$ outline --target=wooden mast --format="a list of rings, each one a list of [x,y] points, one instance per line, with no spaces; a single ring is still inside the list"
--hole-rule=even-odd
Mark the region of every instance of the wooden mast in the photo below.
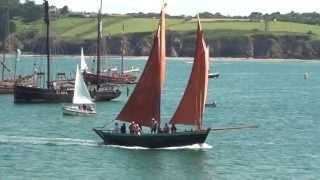
[[[97,85],[99,84],[99,78],[101,70],[101,47],[102,31],[102,21],[101,23],[102,17],[102,0],[100,0],[100,6],[98,12],[97,21],[98,19],[97,28],[97,65],[96,69],[97,77],[96,75]]]
[[[7,0],[6,16],[6,24],[5,35],[3,39],[3,56],[1,64],[2,64],[2,80],[4,80],[4,73],[6,68],[9,72],[9,69],[5,66],[6,56],[6,51],[10,50],[9,49],[7,42],[8,40],[9,42],[10,30],[10,25],[9,8],[9,4]]]
[[[49,43],[50,39],[49,40],[50,36],[50,27],[49,10],[49,5],[47,0],[44,0],[45,14],[44,20],[46,24],[46,46],[47,62],[47,87],[48,89],[51,88],[51,84],[50,81],[51,83],[50,74],[50,41]]]
[[[160,14],[160,20],[159,24],[160,28],[160,40],[159,38],[160,48],[159,53],[161,66],[160,71],[160,76],[161,90],[163,87],[165,82],[166,74],[166,38],[165,25],[166,27],[165,18],[165,9],[167,5],[165,1],[163,0],[162,2],[162,6]]]
[[[125,26],[123,23],[122,30],[122,34],[121,49],[121,73],[123,76],[124,72],[124,59],[125,47],[124,48],[125,44],[124,40],[125,42],[124,37],[125,30]]]

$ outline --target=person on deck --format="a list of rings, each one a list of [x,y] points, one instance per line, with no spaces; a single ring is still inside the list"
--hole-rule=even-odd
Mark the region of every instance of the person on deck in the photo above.
[[[133,125],[133,128],[134,134],[139,135],[141,134],[141,130],[139,124],[137,124],[137,123]]]
[[[133,134],[134,132],[134,121],[132,121],[129,126],[129,130],[130,134]]]
[[[118,123],[116,121],[114,128],[114,133],[119,133],[120,130],[119,127]]]
[[[151,130],[151,134],[155,134],[157,129],[158,124],[156,120],[153,118],[152,119],[152,123]]]
[[[171,128],[171,133],[176,133],[177,129],[174,123],[173,125],[172,123]]]
[[[139,124],[137,124],[137,135],[139,135],[140,136],[142,132],[142,126]]]
[[[165,123],[165,125],[163,129],[163,133],[169,133],[170,129],[167,123]]]
[[[123,123],[120,129],[120,130],[122,134],[126,134],[126,127],[125,123]]]

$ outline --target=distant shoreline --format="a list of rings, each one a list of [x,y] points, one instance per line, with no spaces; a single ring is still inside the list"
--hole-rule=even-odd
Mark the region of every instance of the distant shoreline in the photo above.
[[[320,62],[320,58],[319,60],[315,59],[278,59],[258,58],[245,58],[225,57],[210,57],[209,61],[226,62]],[[147,60],[148,56],[124,56],[125,60]],[[194,60],[193,59],[193,57],[167,57],[167,60],[190,61]],[[19,57],[23,58],[24,57],[41,57],[46,58],[46,55],[42,55],[38,54],[39,55],[31,54],[23,54]],[[79,57],[79,61],[80,59],[80,55],[54,55],[51,57],[66,57],[75,58]],[[118,55],[117,55],[109,55],[101,57],[105,59],[110,58],[117,59],[122,57]],[[85,56],[89,61],[94,59],[95,56]],[[14,57],[16,55],[12,54],[8,54],[8,56]]]

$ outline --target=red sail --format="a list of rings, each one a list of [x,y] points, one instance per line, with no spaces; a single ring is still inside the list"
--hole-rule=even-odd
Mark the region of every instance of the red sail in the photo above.
[[[160,33],[159,29],[154,38],[154,42],[152,50],[143,72],[136,87],[135,88],[128,101],[116,119],[129,122],[133,121],[143,126],[150,126],[153,118],[159,122],[160,120],[160,111],[161,89],[160,72],[161,64],[160,60],[159,47],[160,43],[159,38]]]
[[[190,78],[186,89],[178,107],[170,122],[175,124],[194,125],[201,129],[202,123],[202,115],[204,111],[207,93],[208,81],[208,70],[209,62],[208,64],[209,54],[209,48],[207,48],[203,35],[203,32],[201,28],[200,21],[198,21],[198,26],[195,52],[194,61]]]
[[[152,119],[154,119],[160,123],[160,112],[161,94],[161,90],[164,84],[165,74],[165,35],[165,22],[164,5],[160,14],[160,19],[158,31],[156,33],[154,39],[152,50],[143,72],[140,78],[138,83],[135,88],[128,101],[116,119],[129,122],[133,121],[143,126],[152,126]]]

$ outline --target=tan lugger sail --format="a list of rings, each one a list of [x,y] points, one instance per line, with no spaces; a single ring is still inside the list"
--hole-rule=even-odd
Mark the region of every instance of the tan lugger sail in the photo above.
[[[209,55],[209,47],[206,45],[203,32],[201,27],[200,20],[198,20],[198,24],[195,53],[194,57],[194,61],[190,78],[186,89],[178,107],[171,120],[170,123],[188,125],[193,125],[200,129],[202,125],[202,116],[205,109],[205,105],[207,94],[208,85]]]
[[[160,123],[160,114],[161,94],[161,90],[164,84],[165,78],[165,56],[166,58],[165,49],[165,16],[164,7],[163,7],[160,14],[160,20],[158,29],[154,37],[153,47],[152,48],[151,53],[146,64],[143,72],[135,88],[126,104],[119,114],[116,119],[129,122],[133,121],[143,126],[151,126],[152,120],[153,118]]]

